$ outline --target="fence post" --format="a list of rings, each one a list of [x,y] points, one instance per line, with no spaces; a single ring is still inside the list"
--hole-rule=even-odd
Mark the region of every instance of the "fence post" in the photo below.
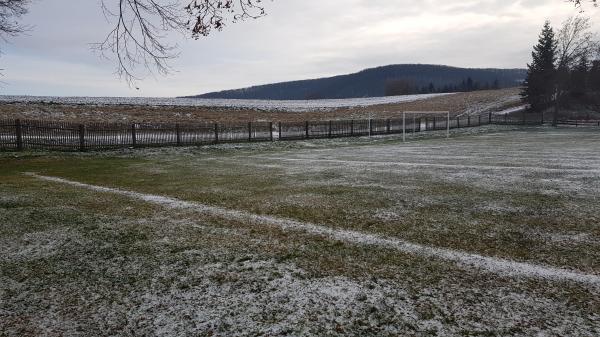
[[[425,131],[428,131],[429,129],[429,118],[427,117],[425,117]]]
[[[332,136],[332,122],[333,121],[329,120],[328,125],[328,138],[331,138]]]
[[[273,140],[273,122],[269,122],[270,139],[271,143]]]
[[[457,123],[457,128],[460,128],[460,117],[458,116],[456,117]]]
[[[402,127],[402,132],[403,142],[406,142],[406,112],[403,112]]]
[[[131,129],[132,143],[132,147],[136,147],[137,142],[136,135],[136,125],[135,123],[131,125]]]
[[[354,136],[354,120],[351,120],[350,123],[350,135],[353,136]]]
[[[413,136],[416,132],[416,117],[413,113]]]
[[[281,140],[282,140],[282,124],[281,120],[278,124],[278,139]]]
[[[248,141],[251,142],[252,140],[252,123],[250,122],[248,122]]]
[[[219,127],[218,123],[215,123],[214,126],[215,140],[215,144],[218,144],[219,142]]]
[[[468,114],[467,127],[471,127],[471,116],[469,115]]]
[[[309,123],[307,120],[305,123],[305,138],[308,139],[309,139]]]
[[[386,132],[387,134],[391,133],[391,120],[388,118],[386,122]],[[414,128],[414,125],[413,126]]]
[[[85,152],[85,126],[84,124],[80,124],[79,127],[79,150],[83,152],[84,150]]]
[[[488,118],[488,124],[492,124],[492,113],[490,110]]]
[[[18,119],[15,121],[16,135],[17,149],[18,151],[22,151],[23,149],[23,141],[22,128],[21,121],[22,120]]]
[[[542,110],[541,117],[541,124],[543,125],[545,121],[544,120],[544,113]]]
[[[436,128],[436,118],[434,115],[433,120],[433,129],[435,132]]]
[[[478,115],[478,123],[480,127],[481,125],[481,115],[482,114]]]
[[[369,137],[371,137],[373,133],[373,119],[370,118],[369,121]]]
[[[181,146],[181,133],[179,124],[176,124],[176,136],[177,146]]]

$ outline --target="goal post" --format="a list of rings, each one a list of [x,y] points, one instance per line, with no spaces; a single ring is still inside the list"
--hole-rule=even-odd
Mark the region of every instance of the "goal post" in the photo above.
[[[407,141],[406,140],[406,115],[413,116],[413,134],[415,130],[416,115],[441,115],[445,117],[446,121],[446,138],[450,137],[450,111],[404,111],[403,114],[402,132],[403,136],[403,142]]]

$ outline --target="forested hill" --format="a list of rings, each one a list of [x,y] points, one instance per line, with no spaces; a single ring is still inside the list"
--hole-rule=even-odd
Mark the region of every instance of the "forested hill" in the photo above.
[[[428,65],[409,64],[405,65],[392,65],[368,69],[352,74],[323,78],[262,85],[239,89],[208,93],[191,97],[204,98],[284,100],[327,99],[370,97],[423,93],[469,91],[519,86],[525,78],[526,70],[522,69],[479,69],[461,68],[437,65]]]

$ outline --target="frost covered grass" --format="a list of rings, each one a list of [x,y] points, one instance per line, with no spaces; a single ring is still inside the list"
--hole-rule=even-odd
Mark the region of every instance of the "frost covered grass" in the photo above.
[[[278,226],[284,230],[302,231],[321,236],[326,236],[333,240],[354,244],[371,245],[382,247],[388,247],[406,253],[447,260],[464,266],[498,274],[502,276],[507,275],[562,281],[576,282],[589,285],[595,288],[600,288],[600,276],[573,272],[567,270],[516,262],[457,251],[426,246],[396,239],[389,239],[384,237],[361,232],[336,229],[332,229],[322,225],[301,222],[290,219],[254,214],[242,211],[211,206],[203,204],[189,202],[173,198],[87,184],[56,177],[42,176],[32,173],[25,174],[43,180],[101,192],[121,195],[173,209],[189,209],[204,214],[215,215],[225,219]]]
[[[7,335],[280,335],[533,336],[594,336],[600,334],[600,290],[593,285],[563,278],[530,277],[503,271],[494,273],[433,255],[415,253],[389,245],[363,244],[330,234],[357,232],[367,237],[419,245],[593,277],[600,275],[600,200],[600,158],[593,152],[600,139],[598,130],[484,128],[477,134],[460,134],[449,140],[425,139],[404,144],[396,137],[289,143],[226,145],[202,148],[168,149],[82,154],[0,154],[0,331]],[[255,217],[234,216],[218,212],[198,212],[197,207],[174,207],[121,193],[36,178],[25,172],[154,196]],[[322,226],[321,233],[273,225],[279,219]]]

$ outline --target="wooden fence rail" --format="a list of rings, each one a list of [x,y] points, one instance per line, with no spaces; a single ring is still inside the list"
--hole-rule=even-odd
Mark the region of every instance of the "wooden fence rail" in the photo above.
[[[412,117],[404,121],[400,118],[393,119],[345,120],[294,122],[278,122],[224,123],[212,124],[206,123],[190,124],[142,123],[130,124],[108,123],[88,123],[84,124],[33,120],[0,120],[0,150],[16,150],[35,149],[69,151],[79,151],[137,147],[179,146],[202,145],[222,143],[258,142],[280,140],[295,140],[393,134],[410,133],[439,130],[446,130],[448,121],[446,117]],[[510,125],[539,125],[545,123],[543,114],[497,115],[489,114],[455,117],[450,119],[449,129],[472,127],[491,124]],[[558,124],[578,126],[600,126],[600,121],[578,121],[564,120]]]

